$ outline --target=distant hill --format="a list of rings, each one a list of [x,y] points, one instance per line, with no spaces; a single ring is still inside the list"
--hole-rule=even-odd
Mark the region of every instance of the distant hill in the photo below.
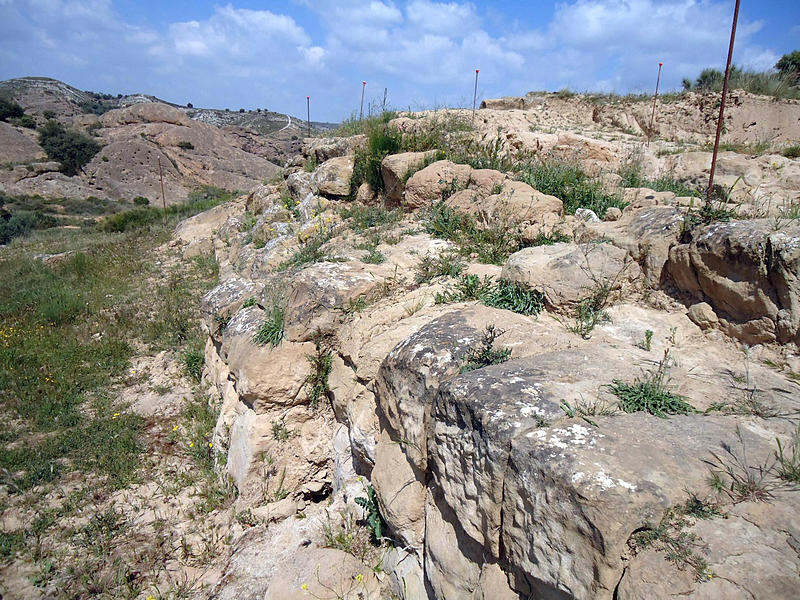
[[[96,139],[104,147],[77,175],[70,177],[59,171],[61,165],[47,160],[34,129],[24,127],[21,122],[0,123],[0,192],[12,195],[38,195],[48,198],[84,198],[93,196],[111,201],[128,201],[137,196],[144,196],[152,202],[160,200],[159,161],[165,182],[165,195],[168,203],[182,201],[191,189],[201,185],[209,185],[230,190],[248,191],[273,176],[288,157],[299,151],[306,133],[305,122],[294,117],[266,110],[234,111],[179,106],[146,94],[114,95],[79,90],[63,82],[48,78],[26,77],[0,82],[0,95],[17,102],[40,128],[48,119],[55,119]],[[326,131],[332,124],[313,123],[312,132]]]

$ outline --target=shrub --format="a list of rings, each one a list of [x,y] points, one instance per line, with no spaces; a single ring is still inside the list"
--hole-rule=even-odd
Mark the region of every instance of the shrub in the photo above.
[[[22,127],[30,129],[36,129],[37,124],[34,118],[29,115],[23,115],[23,116],[13,119],[13,124]]]
[[[141,196],[137,196],[133,198],[133,204],[136,206],[148,206],[150,203],[149,199],[145,197]]]
[[[351,180],[351,194],[355,192],[360,185],[365,182],[369,184],[374,191],[381,191],[385,188],[380,169],[381,162],[388,155],[399,152],[402,147],[401,133],[388,126],[388,118],[391,113],[383,113],[387,116],[380,120],[367,130],[367,142],[366,146],[357,150],[355,156],[354,168]]]
[[[3,97],[0,97],[0,121],[6,121],[12,118],[20,118],[24,116],[24,111],[22,107],[11,99]]]
[[[543,296],[540,292],[531,289],[521,283],[500,279],[497,283],[493,283],[491,278],[487,276],[482,280],[476,275],[472,274],[466,274],[455,284],[456,292],[446,291],[435,296],[436,303],[456,302],[476,300],[487,306],[508,310],[525,315],[536,315],[543,310]]]
[[[75,131],[66,129],[61,123],[50,120],[38,132],[40,144],[50,158],[60,162],[62,172],[69,176],[75,176],[101,149],[101,145],[88,137]]]
[[[181,141],[177,143],[177,147],[178,147],[185,150],[190,150],[194,149],[194,147],[192,143],[188,141]]]
[[[787,68],[777,73],[766,71],[746,71],[732,64],[729,79],[729,90],[742,89],[751,93],[772,96],[778,98],[800,98],[800,88],[796,87],[797,78],[790,73],[791,65],[790,57],[785,64]],[[704,69],[693,83],[688,79],[684,79],[683,84],[685,90],[690,91],[708,92],[709,91],[718,92],[722,90],[724,78],[724,72],[714,69]]]
[[[778,70],[780,75],[796,83],[800,82],[800,51],[794,50],[793,52],[785,54],[780,58],[774,66],[774,68]]]
[[[461,274],[465,266],[463,261],[456,254],[446,252],[433,255],[427,253],[421,258],[415,269],[415,279],[417,283],[427,283],[440,276],[456,277]]]

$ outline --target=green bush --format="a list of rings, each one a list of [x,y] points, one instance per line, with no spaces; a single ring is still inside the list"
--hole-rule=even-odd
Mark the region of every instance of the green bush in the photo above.
[[[766,95],[778,98],[800,98],[800,88],[796,87],[797,80],[796,75],[791,75],[791,58],[788,58],[785,64],[786,68],[777,73],[766,71],[746,71],[732,64],[729,79],[729,90],[741,89],[754,94]],[[683,86],[686,91],[710,92],[718,92],[722,90],[724,79],[724,71],[708,68],[703,70],[693,83],[690,79],[683,79]],[[791,56],[786,54],[784,58]]]
[[[36,129],[37,125],[35,119],[29,115],[25,115],[13,119],[12,122],[15,125],[26,128],[31,129]]]
[[[141,196],[137,196],[133,198],[133,204],[136,206],[148,206],[150,203],[149,199],[145,197]]]
[[[0,121],[6,121],[12,118],[20,118],[24,116],[24,111],[20,105],[8,98],[0,97]]]
[[[797,84],[800,80],[800,50],[793,50],[795,51],[783,55],[773,67],[778,70],[780,75],[787,78]]]
[[[101,145],[90,138],[75,131],[66,129],[62,124],[51,120],[38,130],[39,142],[49,158],[59,161],[63,173],[69,176],[75,176],[101,149]]]
[[[795,159],[796,158],[800,158],[800,144],[797,144],[786,147],[782,152],[782,155],[787,158]]]
[[[190,150],[194,149],[194,147],[192,143],[187,141],[181,141],[177,143],[178,147],[185,150]]]
[[[402,148],[402,137],[400,133],[389,126],[388,121],[382,119],[367,129],[367,146],[356,150],[353,174],[351,178],[351,194],[355,192],[362,183],[366,182],[376,191],[381,191],[385,188],[380,169],[381,162],[386,156],[400,152]],[[389,113],[385,113],[388,119]]]
[[[109,232],[119,233],[143,227],[157,221],[161,215],[157,209],[146,207],[141,208],[136,208],[109,216],[103,224],[103,230]]]

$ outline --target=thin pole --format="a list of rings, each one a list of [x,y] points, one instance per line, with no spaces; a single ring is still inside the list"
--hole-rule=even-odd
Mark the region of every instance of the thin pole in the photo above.
[[[165,195],[163,177],[163,172],[160,157],[157,157],[159,170],[160,179],[160,183],[162,196],[162,201],[164,213],[164,220],[166,224],[166,208]]]
[[[650,140],[653,129],[653,125],[656,106],[656,102],[657,98],[660,80],[660,75],[663,64],[662,62],[659,62],[657,81],[654,95],[653,104],[650,122],[647,135],[647,147],[649,147]]]
[[[386,110],[386,103],[387,99],[388,89],[386,86],[384,89],[383,101],[382,106],[382,111],[385,112]]]
[[[362,81],[362,91],[360,109],[360,113],[359,120],[363,120],[363,104],[364,100],[365,92],[366,81]]]
[[[477,90],[478,82],[478,77],[479,69],[475,69],[475,80],[474,93],[473,102],[472,121],[474,124],[476,105]]]
[[[310,96],[307,96],[307,131],[308,137],[311,137],[310,116]]]
[[[719,144],[723,122],[724,112],[730,72],[733,51],[740,4],[740,0],[736,0],[729,49],[723,86],[721,102],[711,166],[707,195],[707,203],[711,202],[712,189]]]

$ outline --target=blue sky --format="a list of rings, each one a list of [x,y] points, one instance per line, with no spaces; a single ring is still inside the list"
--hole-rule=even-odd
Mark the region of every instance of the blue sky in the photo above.
[[[577,91],[649,92],[653,88],[658,62],[664,61],[663,88],[677,90],[683,77],[694,78],[704,66],[724,67],[734,0],[568,0],[560,2],[515,0],[476,2],[420,0],[304,0],[207,2],[202,0],[0,0],[0,79],[30,75],[55,77],[81,89],[113,93],[150,93],[170,101],[219,108],[264,108],[301,116],[305,111],[305,95],[310,95],[314,120],[340,121],[358,108],[362,79],[367,81],[367,99],[377,103],[387,88],[389,104],[396,108],[471,105],[475,68],[480,68],[479,98],[522,94],[531,90],[570,88]],[[770,68],[782,54],[800,48],[800,1],[742,1],[734,62],[749,68]]]

